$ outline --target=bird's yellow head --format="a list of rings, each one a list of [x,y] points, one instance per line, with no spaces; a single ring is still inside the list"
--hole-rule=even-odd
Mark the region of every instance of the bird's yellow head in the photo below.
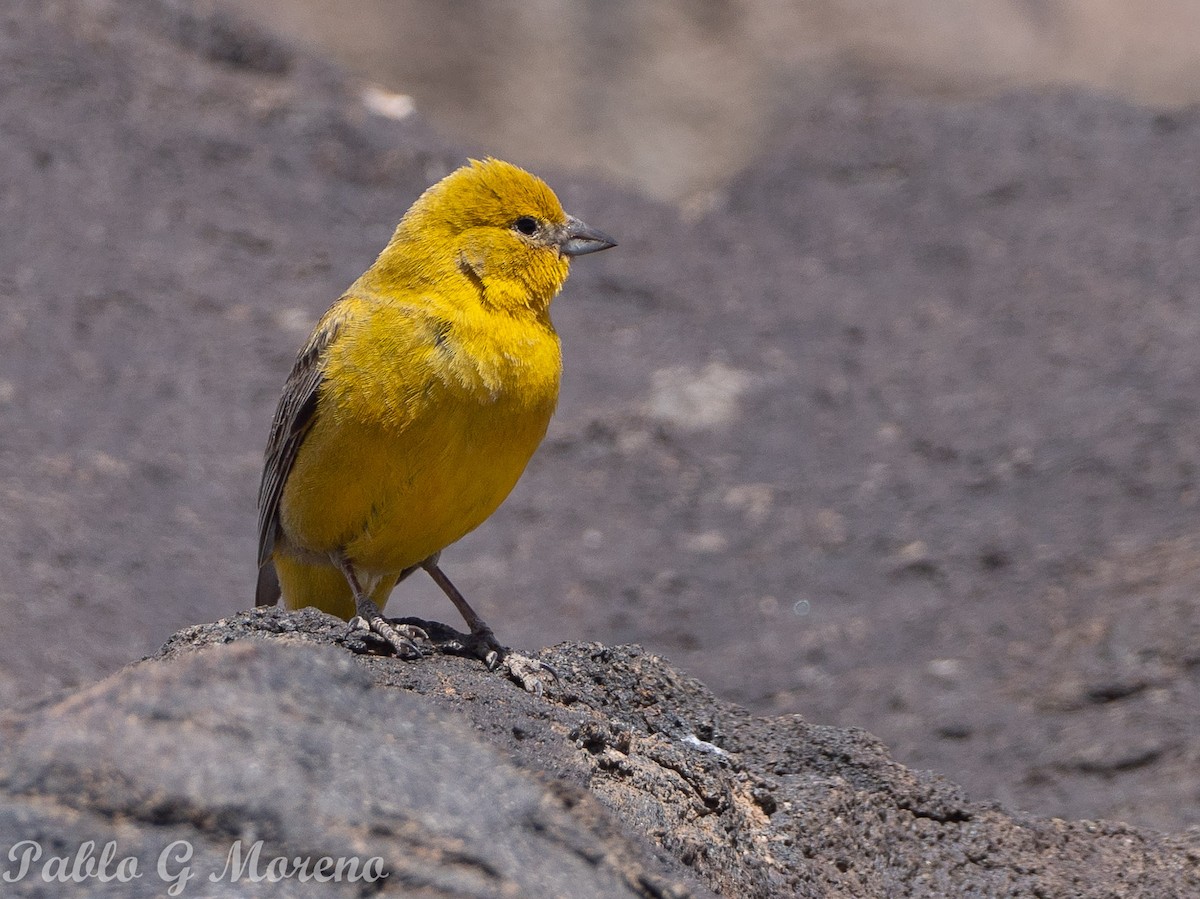
[[[482,161],[472,160],[425,191],[407,212],[385,250],[367,275],[379,289],[389,284],[424,283],[436,288],[448,280],[466,278],[478,288],[484,303],[499,309],[544,311],[567,279],[570,258],[615,246],[613,239],[565,213],[553,191],[539,178],[505,161],[489,158]]]

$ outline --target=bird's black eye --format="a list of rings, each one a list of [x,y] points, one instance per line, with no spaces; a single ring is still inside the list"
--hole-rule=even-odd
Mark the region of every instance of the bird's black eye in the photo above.
[[[514,229],[523,235],[530,236],[536,234],[539,228],[539,222],[534,217],[528,216],[522,216],[515,221],[513,225]]]

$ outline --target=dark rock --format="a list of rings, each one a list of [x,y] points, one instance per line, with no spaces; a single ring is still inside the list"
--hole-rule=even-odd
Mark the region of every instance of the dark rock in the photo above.
[[[1200,892],[1200,835],[1166,836],[1122,825],[1040,818],[969,800],[943,777],[902,767],[867,732],[811,725],[797,716],[763,718],[749,714],[639,647],[565,643],[538,656],[557,672],[538,697],[470,659],[439,655],[411,662],[351,654],[339,647],[345,624],[315,611],[288,613],[270,607],[178,633],[158,655],[94,686],[0,718],[0,855],[20,839],[33,839],[66,854],[84,840],[117,841],[120,856],[135,856],[147,876],[119,895],[157,895],[156,859],[176,839],[196,849],[188,863],[198,879],[220,875],[233,842],[263,840],[262,857],[376,856],[389,876],[373,886],[381,892],[437,896],[704,896],[709,889],[724,896],[1166,896]],[[268,884],[221,882],[204,895],[269,895]],[[35,877],[9,886],[15,895],[40,895],[45,886]],[[94,881],[64,887],[58,895],[93,895],[100,889]],[[362,884],[342,884],[334,895],[361,895]]]
[[[24,840],[38,840],[48,855],[74,851],[85,840],[116,841],[119,857],[134,856],[144,876],[129,886],[113,885],[113,895],[162,895],[166,881],[155,873],[164,852],[172,878],[186,863],[195,879],[185,890],[207,895],[277,895],[298,888],[325,895],[397,894],[431,896],[669,896],[706,895],[668,877],[643,841],[631,839],[581,790],[522,771],[464,721],[416,694],[373,684],[373,662],[360,664],[346,651],[317,644],[339,629],[328,621],[294,620],[272,611],[190,634],[192,642],[230,643],[130,667],[95,686],[3,720],[5,750],[0,758],[0,851]],[[261,839],[261,873],[274,857],[354,859],[383,879],[326,884],[230,882],[226,861],[236,840],[246,857]],[[5,888],[5,895],[44,895],[46,887],[35,864],[32,874]],[[94,878],[64,885],[55,895],[97,895],[103,889]],[[468,666],[431,659],[430,676],[453,679]],[[182,840],[195,854],[172,864],[175,840]],[[264,624],[257,641],[245,640],[246,624]],[[497,679],[497,689],[517,692]]]

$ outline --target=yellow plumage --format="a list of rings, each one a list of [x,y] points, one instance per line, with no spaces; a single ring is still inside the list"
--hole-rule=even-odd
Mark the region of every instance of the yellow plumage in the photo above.
[[[424,193],[405,216],[377,260],[324,315],[296,362],[275,417],[260,492],[259,605],[276,601],[280,592],[289,607],[315,606],[346,618],[359,614],[402,651],[414,649],[408,634],[395,635],[378,613],[397,580],[419,565],[429,569],[491,649],[499,645],[436,567],[438,552],[481,524],[509,494],[544,435],[557,399],[561,366],[559,343],[549,317],[549,305],[567,278],[570,257],[612,246],[612,240],[567,215],[544,182],[508,163],[491,159],[460,168]]]

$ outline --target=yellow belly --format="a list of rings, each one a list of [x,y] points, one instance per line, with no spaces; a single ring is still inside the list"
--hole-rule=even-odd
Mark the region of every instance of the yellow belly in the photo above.
[[[551,412],[517,414],[500,408],[463,410],[443,408],[428,420],[415,422],[398,434],[376,424],[319,419],[303,444],[282,498],[281,519],[287,541],[306,554],[326,556],[341,550],[365,574],[395,573],[420,562],[474,529],[491,515],[515,485],[546,430]]]

